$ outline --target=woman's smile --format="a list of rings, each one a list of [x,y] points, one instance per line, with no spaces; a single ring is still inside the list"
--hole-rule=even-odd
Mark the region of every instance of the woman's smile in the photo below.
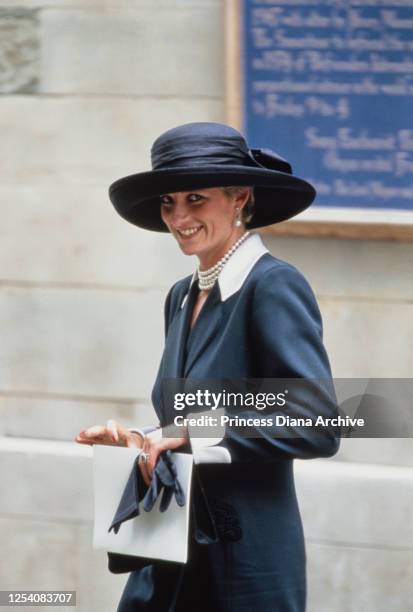
[[[176,232],[177,232],[179,236],[185,239],[191,238],[195,236],[196,233],[197,235],[202,228],[202,225],[197,225],[199,226],[194,226],[186,228],[182,228],[180,229],[176,228]]]

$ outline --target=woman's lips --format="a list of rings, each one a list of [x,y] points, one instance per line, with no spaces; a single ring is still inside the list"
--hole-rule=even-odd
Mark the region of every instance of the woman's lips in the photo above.
[[[183,239],[191,238],[194,236],[202,229],[202,225],[198,226],[196,226],[188,228],[182,229],[176,229],[176,231],[180,237],[185,238]]]

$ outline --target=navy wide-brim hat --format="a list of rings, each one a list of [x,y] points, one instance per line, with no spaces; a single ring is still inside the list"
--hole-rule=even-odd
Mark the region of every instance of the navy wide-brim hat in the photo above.
[[[151,150],[152,170],[127,176],[116,181],[109,187],[109,196],[117,212],[129,222],[142,228],[167,233],[169,228],[162,221],[160,211],[160,196],[164,194],[214,187],[239,186],[254,186],[255,204],[253,217],[247,225],[250,229],[266,226],[286,220],[305,210],[313,202],[316,192],[312,185],[293,175],[291,165],[276,154],[269,150],[250,149],[242,135],[232,127],[218,123],[202,122],[185,124],[169,130],[156,139]]]

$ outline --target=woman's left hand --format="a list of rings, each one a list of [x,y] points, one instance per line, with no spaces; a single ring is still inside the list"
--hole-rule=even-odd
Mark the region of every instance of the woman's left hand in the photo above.
[[[181,430],[182,437],[162,437],[162,429],[158,429],[145,435],[143,446],[143,453],[146,453],[147,458],[147,462],[139,461],[139,465],[143,479],[149,487],[154,469],[160,453],[167,449],[174,450],[189,442],[189,438],[186,430]]]

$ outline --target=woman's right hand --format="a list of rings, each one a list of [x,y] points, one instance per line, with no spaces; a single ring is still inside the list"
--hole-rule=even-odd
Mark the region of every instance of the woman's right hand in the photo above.
[[[100,425],[96,425],[82,431],[76,436],[75,440],[77,443],[91,445],[97,444],[112,445],[135,448],[142,448],[143,444],[142,436],[139,433],[130,431],[114,420],[111,419],[107,421],[106,426]]]

